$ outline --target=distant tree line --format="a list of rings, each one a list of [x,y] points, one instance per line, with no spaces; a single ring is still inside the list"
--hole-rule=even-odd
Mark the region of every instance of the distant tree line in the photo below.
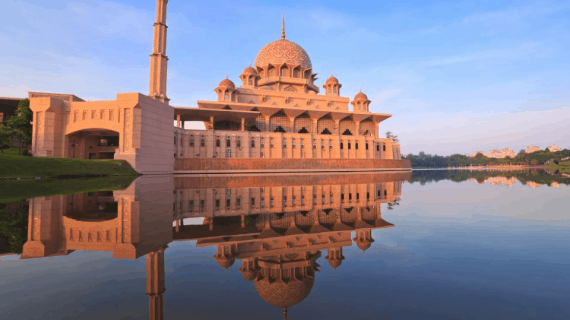
[[[473,179],[481,183],[491,177],[498,177],[500,176],[508,178],[514,177],[524,184],[528,182],[533,182],[550,186],[552,182],[562,183],[560,184],[570,185],[570,178],[554,174],[550,174],[544,170],[536,169],[526,169],[528,170],[506,171],[482,171],[478,170],[474,171],[464,170],[427,170],[413,171],[410,179],[409,180],[410,183],[419,183],[424,186],[426,183],[437,182],[447,180],[457,182],[461,182]]]
[[[527,155],[522,149],[514,158],[508,157],[501,159],[491,158],[487,157],[480,153],[473,157],[469,157],[460,154],[456,154],[449,156],[443,156],[427,154],[422,151],[418,155],[410,154],[403,156],[403,159],[410,160],[413,168],[434,168],[457,167],[484,166],[520,165],[539,165],[544,164],[550,160],[558,160],[570,156],[570,150],[566,149],[556,152],[550,152],[547,147],[544,151],[537,151]]]

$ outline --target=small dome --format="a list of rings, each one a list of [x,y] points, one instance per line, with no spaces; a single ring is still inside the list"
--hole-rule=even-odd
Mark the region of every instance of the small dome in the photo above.
[[[356,94],[353,100],[358,101],[367,101],[368,99],[367,95],[363,93],[360,90],[360,92]]]
[[[331,267],[336,269],[337,268],[341,265],[342,261],[341,259],[328,259],[328,261]]]
[[[245,68],[242,74],[247,75],[257,75],[257,73],[255,69],[250,66],[246,67],[248,68]]]
[[[372,242],[366,239],[363,240],[355,239],[357,246],[359,249],[363,250],[363,251],[368,249],[369,248],[370,248]]]
[[[226,78],[219,83],[218,87],[225,87],[233,89],[235,89],[235,85],[232,81],[227,78]]]
[[[338,84],[339,82],[337,78],[331,75],[331,77],[330,77],[326,80],[326,84]]]
[[[256,279],[257,275],[257,271],[255,270],[245,270],[247,271],[243,271],[242,275],[245,280],[247,281],[251,281],[255,279]]]
[[[228,258],[223,256],[218,258],[214,257],[217,261],[219,266],[226,269],[232,266],[235,262],[235,258],[234,257]]]
[[[272,305],[281,308],[287,308],[297,304],[304,300],[308,296],[312,289],[314,282],[314,277],[307,277],[302,280],[295,280],[287,283],[283,282],[275,282],[271,283],[268,281],[263,281],[255,280],[255,286],[258,293],[263,300]]]

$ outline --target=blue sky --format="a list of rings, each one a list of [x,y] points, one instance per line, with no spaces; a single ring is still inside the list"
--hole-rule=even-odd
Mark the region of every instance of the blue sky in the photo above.
[[[333,71],[343,85],[341,94],[352,98],[361,86],[372,102],[370,111],[394,114],[392,118],[381,124],[380,132],[391,131],[399,136],[404,154],[422,151],[445,155],[511,147],[515,152],[531,144],[544,148],[552,144],[570,148],[570,64],[568,57],[570,46],[570,3],[562,1],[449,1],[350,2],[344,1],[287,1],[287,5],[271,1],[189,1],[171,0],[168,5],[168,40],[167,53],[169,57],[168,92],[172,105],[194,107],[196,100],[214,100],[213,88],[227,74],[238,84],[238,76],[265,44],[280,37],[281,13],[285,11],[287,38],[301,45],[311,57],[314,71],[319,73],[319,87]],[[149,55],[152,50],[152,28],[156,4],[155,0],[79,1],[25,1],[3,0],[3,10],[8,13],[0,22],[0,96],[23,97],[30,91],[73,93],[87,100],[111,100],[120,92],[148,92]]]

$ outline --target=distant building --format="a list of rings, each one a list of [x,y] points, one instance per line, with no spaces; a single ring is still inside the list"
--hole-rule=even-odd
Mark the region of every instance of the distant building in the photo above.
[[[514,158],[516,155],[510,148],[506,148],[501,150],[494,149],[488,152],[487,156],[490,158],[494,158],[501,159],[508,157]]]
[[[530,146],[525,149],[525,153],[528,154],[533,153],[537,151],[538,151],[542,150],[538,147],[532,145]]]
[[[557,152],[562,150],[556,145],[551,145],[553,146],[548,147],[549,151],[552,152]]]

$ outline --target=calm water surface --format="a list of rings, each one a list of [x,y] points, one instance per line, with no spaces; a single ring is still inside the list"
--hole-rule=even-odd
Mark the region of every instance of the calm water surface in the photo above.
[[[29,227],[22,254],[0,256],[0,319],[234,319],[470,319],[570,319],[570,191],[568,178],[551,176],[543,172],[500,172],[422,171],[411,174],[359,174],[278,176],[140,177],[124,190],[35,198],[20,206],[28,213]]]

